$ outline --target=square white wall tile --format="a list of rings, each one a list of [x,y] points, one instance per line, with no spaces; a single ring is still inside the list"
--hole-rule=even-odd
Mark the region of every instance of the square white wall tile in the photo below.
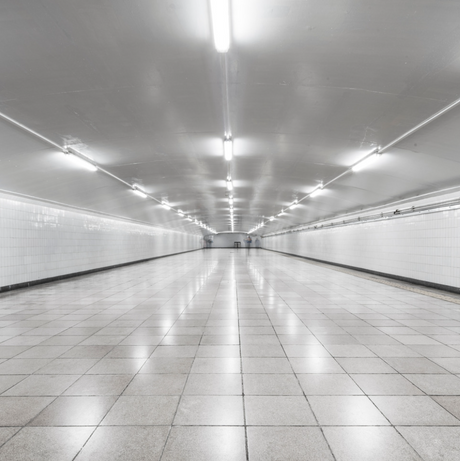
[[[299,232],[264,238],[261,245],[265,248],[317,259],[420,280],[457,287],[460,286],[459,276],[460,272],[460,211],[455,209],[446,211],[421,214],[405,215],[392,219],[310,231]],[[427,201],[412,202],[404,206],[419,205]],[[444,197],[438,197],[437,201],[443,201]]]
[[[7,195],[0,193],[0,287],[119,264],[201,248],[201,236],[184,233],[107,217],[96,214],[83,213],[73,209],[54,208],[48,204]]]

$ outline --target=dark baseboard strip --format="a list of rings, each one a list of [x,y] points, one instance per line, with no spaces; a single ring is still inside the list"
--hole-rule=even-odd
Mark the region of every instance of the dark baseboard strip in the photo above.
[[[263,248],[265,250],[296,257],[321,263],[358,271],[374,275],[388,278],[404,282],[426,287],[460,294],[460,287],[455,287],[453,286],[440,284],[432,282],[391,274],[358,267],[328,261],[285,252]]]
[[[25,288],[41,284],[67,279],[113,269],[125,266],[141,263],[148,262],[153,260],[186,253],[202,250],[202,248],[197,248],[199,249],[189,250],[181,252],[163,255],[124,263],[83,271],[67,274],[32,281],[19,283],[7,286],[0,287],[0,293],[18,289]]]

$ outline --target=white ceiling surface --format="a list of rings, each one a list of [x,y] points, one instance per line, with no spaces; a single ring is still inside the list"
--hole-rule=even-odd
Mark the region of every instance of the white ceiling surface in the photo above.
[[[385,145],[460,96],[460,2],[456,0],[231,0],[231,47],[227,55],[230,122],[234,143],[233,171],[236,229],[245,231],[312,190],[322,181],[328,182],[378,145]],[[208,0],[1,0],[0,5],[0,111],[61,145],[69,142],[77,144],[101,166],[127,182],[140,184],[148,193],[179,208],[220,231],[228,230],[229,217],[225,186],[227,167],[223,154],[225,77],[222,68],[223,55],[214,51]],[[371,168],[349,174],[326,188],[321,196],[305,200],[300,206],[264,228],[266,232],[459,184],[460,171],[460,106],[385,153]],[[1,120],[0,189],[189,231],[199,228],[154,202],[137,197],[125,186],[100,172],[93,173],[75,168],[57,150]]]

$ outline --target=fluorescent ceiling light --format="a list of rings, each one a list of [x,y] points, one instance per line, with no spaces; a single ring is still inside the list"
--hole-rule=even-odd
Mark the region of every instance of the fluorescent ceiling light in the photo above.
[[[309,194],[310,197],[314,197],[319,195],[321,194],[323,190],[323,187],[322,182],[313,192]]]
[[[232,191],[233,189],[233,184],[231,178],[227,178],[226,185],[227,183],[227,189],[228,191]]]
[[[227,161],[231,161],[233,156],[233,143],[231,139],[225,139],[223,145],[224,143],[224,152],[225,160]]]
[[[163,201],[161,205],[163,205],[161,206],[167,210],[170,210],[171,208],[167,203]]]
[[[372,164],[372,163],[381,155],[377,153],[373,153],[360,161],[352,167],[352,171],[356,172]]]
[[[272,216],[268,218],[270,219],[268,220],[272,221],[276,218],[273,216]]]
[[[98,170],[98,169],[89,159],[87,160],[79,156],[69,152],[68,153],[64,153],[65,156],[75,164],[88,170],[88,171],[92,171],[94,172]]]
[[[228,52],[230,45],[230,23],[229,4],[229,0],[210,0],[211,16],[214,40],[214,44],[217,52],[222,53]]]
[[[138,195],[138,196],[143,198],[147,198],[147,195],[141,190],[136,186],[134,186],[132,190],[134,194]]]
[[[296,208],[298,206],[298,202],[297,200],[288,208],[292,209]]]
[[[229,204],[232,205],[233,205],[234,202],[233,197],[230,197],[229,200]]]

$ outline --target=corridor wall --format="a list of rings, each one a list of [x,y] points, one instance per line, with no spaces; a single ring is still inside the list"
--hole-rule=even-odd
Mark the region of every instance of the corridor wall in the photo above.
[[[92,213],[29,199],[0,193],[0,291],[32,282],[87,271],[198,249],[202,247],[202,236],[189,234]]]
[[[248,234],[244,233],[227,233],[223,232],[212,236],[214,242],[210,245],[207,245],[208,248],[233,248],[235,242],[240,242],[240,248],[247,248],[246,240]],[[257,239],[260,247],[262,239],[258,236],[251,234],[252,242],[250,245],[250,248],[255,248]]]
[[[460,286],[460,209],[454,207],[446,208],[431,211],[398,216],[388,219],[365,222],[322,229],[302,231],[264,238],[263,246],[268,249],[337,264],[349,266],[436,285],[440,285],[458,290]],[[459,197],[457,193],[434,198],[430,202],[440,202]],[[404,207],[427,205],[431,200],[420,200],[405,203]]]

